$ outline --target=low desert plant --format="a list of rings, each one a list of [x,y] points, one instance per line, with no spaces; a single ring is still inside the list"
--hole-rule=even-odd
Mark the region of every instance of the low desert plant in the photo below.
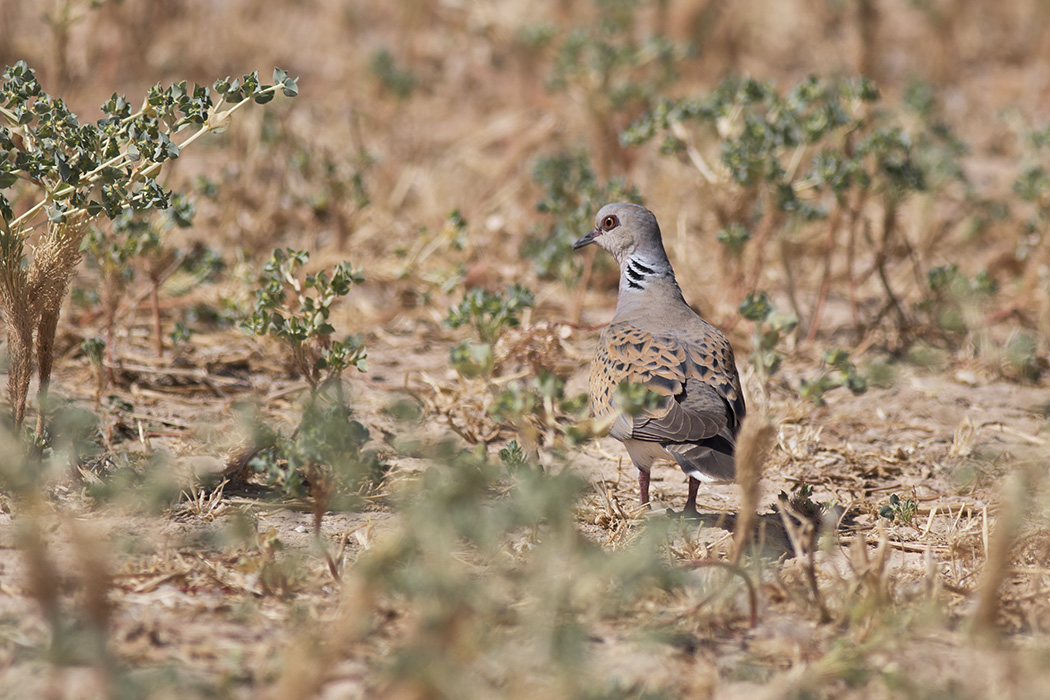
[[[763,385],[777,372],[784,357],[781,347],[782,340],[796,329],[799,320],[794,314],[779,312],[765,292],[749,293],[739,307],[739,311],[742,317],[752,322],[754,329],[752,341],[752,350],[748,358],[758,375]]]
[[[400,67],[393,54],[387,48],[381,48],[372,53],[370,60],[370,69],[379,82],[383,90],[402,100],[409,98],[419,82],[417,77],[411,70]]]
[[[842,386],[848,387],[855,396],[867,391],[868,386],[866,377],[858,371],[854,364],[849,360],[849,352],[841,349],[827,350],[823,355],[823,366],[817,377],[813,379],[802,379],[798,388],[799,396],[814,403],[819,406],[824,405],[824,395],[827,391]]]
[[[494,368],[494,346],[505,329],[519,325],[521,312],[534,305],[534,296],[529,289],[519,284],[515,284],[507,288],[506,294],[492,293],[480,288],[474,288],[467,292],[462,302],[451,308],[445,322],[453,328],[470,325],[477,340],[465,340],[450,349],[451,365],[463,376],[488,376]]]
[[[577,255],[572,255],[572,243],[592,228],[594,215],[606,203],[617,201],[641,202],[640,193],[619,177],[602,183],[595,174],[584,151],[559,153],[538,159],[533,170],[533,178],[543,190],[543,197],[536,205],[538,211],[550,216],[550,226],[540,231],[525,243],[522,253],[532,260],[540,277],[558,279],[570,286],[576,285],[584,273],[584,264]]]
[[[343,392],[342,375],[352,366],[363,372],[367,369],[366,350],[359,336],[348,335],[339,340],[332,338],[336,331],[329,321],[333,303],[348,294],[352,286],[364,282],[364,273],[344,261],[330,270],[305,275],[302,268],[310,261],[308,252],[277,248],[266,263],[259,278],[254,311],[242,323],[243,330],[284,343],[290,351],[293,366],[310,388],[298,426],[289,437],[254,422],[253,431],[266,434],[254,443],[258,451],[248,464],[269,484],[290,496],[304,496],[309,486],[314,499],[315,514],[323,513],[334,498],[348,508],[361,492],[377,484],[382,476],[381,462],[371,453],[361,450],[369,438],[369,431],[353,418]]]
[[[105,327],[106,350],[112,353],[117,312],[129,285],[135,278],[137,268],[145,263],[151,284],[151,299],[155,324],[155,344],[159,357],[163,349],[159,325],[159,311],[158,288],[165,274],[173,270],[179,261],[164,245],[164,236],[173,228],[188,228],[193,222],[194,208],[191,202],[178,193],[172,193],[160,221],[149,212],[126,210],[112,219],[110,231],[91,224],[83,241],[82,250],[89,264],[98,268],[101,279],[100,298]]]
[[[891,522],[896,521],[904,525],[911,525],[917,512],[918,505],[916,501],[907,498],[903,499],[897,494],[892,494],[887,504],[882,506],[879,510],[879,516]]]
[[[296,80],[275,68],[273,85],[261,85],[257,73],[218,81],[211,88],[179,82],[165,88],[158,84],[151,88],[137,112],[126,99],[116,94],[101,107],[104,116],[95,124],[82,124],[62,100],[46,93],[25,62],[4,69],[0,86],[0,305],[7,320],[10,352],[9,397],[15,425],[22,426],[34,360],[38,366],[40,413],[38,432],[43,429],[58,315],[75,268],[81,257],[81,243],[90,222],[102,216],[112,219],[130,213],[170,207],[171,195],[157,180],[164,163],[179,156],[180,151],[211,131],[226,128],[233,114],[249,102],[268,103],[278,91],[289,97],[297,95]],[[26,251],[29,237],[41,228],[32,256]],[[12,200],[27,199],[16,215]]]
[[[588,286],[596,254],[572,255],[572,243],[592,228],[594,215],[605,203],[621,201],[641,203],[641,193],[622,178],[614,178],[603,183],[599,180],[591,166],[585,151],[559,153],[538,159],[533,171],[533,179],[543,188],[544,196],[536,205],[537,210],[549,216],[550,225],[539,229],[522,246],[522,254],[533,261],[537,272],[541,277],[558,279],[568,286],[577,288],[571,319],[574,323],[580,323],[584,293]],[[610,265],[609,259],[599,257],[598,265]]]
[[[363,271],[344,261],[335,266],[330,273],[326,271],[303,275],[302,270],[309,260],[309,252],[277,248],[263,268],[255,294],[255,309],[242,323],[243,329],[256,335],[269,336],[288,345],[296,371],[309,383],[312,393],[331,383],[337,385],[344,371],[352,366],[363,372],[367,367],[367,354],[359,336],[348,335],[341,340],[332,339],[336,329],[329,322],[332,303],[349,293],[351,287],[364,281]]]

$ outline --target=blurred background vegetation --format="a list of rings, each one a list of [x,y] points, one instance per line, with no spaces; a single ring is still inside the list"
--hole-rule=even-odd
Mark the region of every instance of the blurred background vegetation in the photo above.
[[[968,2],[696,2],[601,0],[516,7],[505,3],[314,3],[304,6],[177,2],[6,2],[0,16],[0,63],[27,60],[50,90],[87,121],[114,91],[134,97],[154,83],[187,80],[208,84],[216,78],[278,64],[298,77],[310,100],[261,110],[245,125],[208,144],[216,153],[176,162],[165,182],[180,191],[197,192],[195,226],[169,235],[172,247],[201,246],[259,264],[275,247],[310,248],[326,259],[344,255],[370,262],[363,304],[406,315],[427,304],[442,309],[465,288],[559,279],[569,286],[539,296],[552,307],[575,298],[581,262],[566,253],[565,241],[588,224],[594,205],[612,198],[641,198],[660,215],[688,296],[716,320],[727,321],[748,292],[766,290],[800,316],[800,339],[855,325],[853,340],[881,324],[898,352],[929,327],[939,333],[965,332],[962,315],[975,305],[994,320],[1014,319],[1045,352],[1046,162],[1040,63],[1046,58],[1045,7],[1035,0],[996,8]],[[437,236],[454,210],[463,222],[454,257],[445,244],[417,246],[421,236]],[[875,82],[868,87],[840,85],[861,75]],[[443,268],[424,258],[437,250],[448,261]]]

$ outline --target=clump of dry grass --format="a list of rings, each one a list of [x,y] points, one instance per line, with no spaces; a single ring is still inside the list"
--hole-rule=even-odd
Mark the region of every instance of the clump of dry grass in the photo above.
[[[35,363],[37,370],[40,413],[36,431],[39,435],[44,429],[47,394],[53,368],[55,335],[58,327],[59,312],[75,269],[82,257],[80,247],[84,221],[73,223],[49,223],[30,264],[26,266],[24,257],[25,233],[19,230],[7,231],[5,225],[3,252],[0,258],[0,307],[7,321],[12,370],[8,378],[8,389],[16,427],[23,423],[31,375]]]

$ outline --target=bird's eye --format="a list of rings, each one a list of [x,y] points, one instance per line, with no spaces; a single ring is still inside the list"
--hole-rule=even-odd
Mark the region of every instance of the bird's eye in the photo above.
[[[605,217],[602,223],[602,229],[609,230],[613,228],[618,225],[618,219],[614,216],[610,215],[610,216]]]

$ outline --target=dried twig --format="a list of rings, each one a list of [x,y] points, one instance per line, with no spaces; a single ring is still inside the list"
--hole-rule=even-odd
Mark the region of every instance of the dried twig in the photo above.
[[[788,537],[796,556],[806,563],[804,568],[814,603],[818,606],[821,622],[828,622],[831,618],[826,606],[820,593],[816,577],[816,564],[815,560],[817,532],[817,522],[801,513],[796,509],[786,497],[781,497],[779,501],[779,512]]]

